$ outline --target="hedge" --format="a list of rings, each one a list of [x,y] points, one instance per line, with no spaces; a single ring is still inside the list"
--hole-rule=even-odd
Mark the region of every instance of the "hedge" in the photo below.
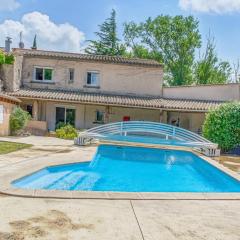
[[[228,103],[220,105],[217,109],[210,111],[207,115],[203,127],[203,136],[213,142],[217,143],[223,151],[227,151],[232,149],[240,145],[240,102],[231,102],[233,103]]]

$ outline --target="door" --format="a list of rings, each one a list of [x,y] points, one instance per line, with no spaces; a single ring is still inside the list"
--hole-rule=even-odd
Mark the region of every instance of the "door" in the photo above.
[[[60,123],[67,124],[71,124],[69,125],[75,126],[75,120],[76,110],[73,108],[60,107],[56,107],[56,126]]]

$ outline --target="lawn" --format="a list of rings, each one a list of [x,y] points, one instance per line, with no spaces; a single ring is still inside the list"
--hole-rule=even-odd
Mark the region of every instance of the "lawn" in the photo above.
[[[28,148],[32,146],[31,144],[18,143],[14,142],[9,142],[1,141],[0,144],[0,154],[4,154],[12,152],[23,149]]]

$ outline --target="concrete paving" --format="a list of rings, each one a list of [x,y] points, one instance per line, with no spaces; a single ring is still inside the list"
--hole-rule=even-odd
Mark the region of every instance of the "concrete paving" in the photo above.
[[[240,201],[205,201],[153,200],[137,200],[133,201],[127,200],[76,200],[38,199],[7,197],[2,196],[0,199],[0,239],[5,240],[34,239],[83,240],[163,240],[240,240]]]

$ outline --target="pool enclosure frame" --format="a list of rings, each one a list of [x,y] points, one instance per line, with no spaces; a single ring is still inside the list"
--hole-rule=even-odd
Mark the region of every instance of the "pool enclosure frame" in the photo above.
[[[142,121],[127,121],[123,122],[118,122],[106,124],[96,127],[92,128],[80,133],[78,137],[75,140],[75,144],[80,145],[87,145],[93,143],[97,141],[112,141],[111,137],[118,136],[118,140],[114,139],[114,141],[122,142],[126,142],[126,136],[133,134],[142,134],[142,136],[159,136],[160,144],[164,146],[163,137],[167,140],[176,140],[184,144],[180,144],[179,146],[189,147],[192,148],[196,148],[206,155],[209,156],[214,156],[219,155],[218,145],[195,133],[185,129],[178,127],[166,124],[156,122]]]

